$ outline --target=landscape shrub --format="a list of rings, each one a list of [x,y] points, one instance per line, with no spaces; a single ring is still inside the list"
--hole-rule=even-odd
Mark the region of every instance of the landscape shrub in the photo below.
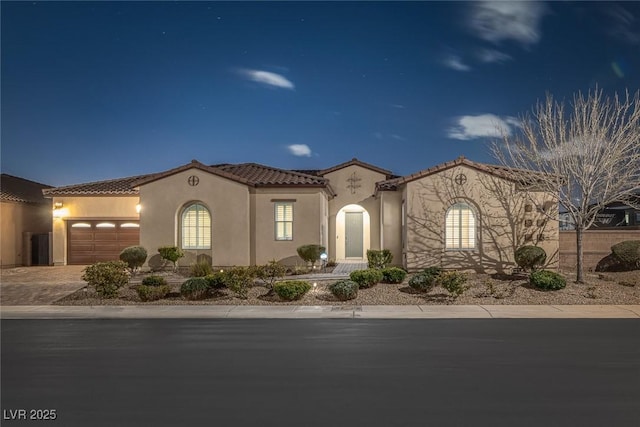
[[[139,285],[136,289],[138,295],[141,301],[152,301],[159,300],[165,297],[170,292],[171,288],[169,285]]]
[[[133,274],[143,265],[147,258],[147,252],[145,248],[141,246],[131,246],[122,250],[119,256],[119,259],[127,264],[128,267],[132,274]]]
[[[83,271],[82,279],[95,289],[98,295],[105,298],[112,298],[117,296],[119,289],[127,284],[129,280],[129,275],[127,271],[127,264],[122,261],[110,261],[108,262],[99,262],[85,268]]]
[[[329,286],[329,290],[334,296],[340,300],[344,301],[354,299],[357,297],[359,286],[356,282],[349,280],[341,280],[334,283]]]
[[[382,272],[378,269],[367,269],[365,270],[355,270],[350,273],[350,279],[358,284],[360,288],[369,288],[382,281],[383,277]]]
[[[142,285],[147,286],[162,286],[167,285],[167,282],[165,278],[161,276],[155,275],[151,275],[146,277],[142,279]]]
[[[393,256],[390,250],[386,249],[381,250],[367,250],[368,268],[374,268],[383,269],[392,262]]]
[[[616,244],[611,247],[611,250],[614,256],[625,266],[629,269],[640,269],[640,240],[631,240],[625,241]]]
[[[277,295],[282,298],[289,301],[298,300],[311,289],[311,285],[308,282],[299,280],[292,280],[290,281],[286,281],[278,282],[274,284],[274,290]]]
[[[188,279],[181,285],[180,292],[182,297],[189,300],[198,300],[206,298],[208,294],[209,287],[207,282],[204,278],[198,277]]]
[[[437,277],[439,275],[443,272],[443,269],[441,267],[433,266],[431,267],[426,268],[421,272],[423,273]]]
[[[273,284],[278,280],[284,277],[287,270],[285,266],[279,263],[275,260],[271,260],[268,264],[256,267],[256,274],[257,278],[261,280],[270,291],[273,289]]]
[[[327,260],[326,267],[333,267],[337,266],[337,261],[336,263],[335,259],[332,259],[328,261]]]
[[[191,263],[189,277],[204,277],[213,273],[213,269],[209,262],[204,260],[200,260],[192,264]]]
[[[411,277],[408,283],[410,287],[418,291],[423,292],[428,292],[435,287],[439,274],[433,271],[425,271],[418,273]]]
[[[166,262],[171,262],[173,266],[173,270],[176,271],[177,269],[177,263],[180,258],[184,257],[184,253],[181,249],[176,246],[163,246],[158,248],[158,251],[162,259]]]
[[[216,272],[208,275],[204,277],[208,285],[209,289],[218,290],[226,287],[225,276],[224,272]]]
[[[314,244],[309,244],[307,245],[303,245],[297,248],[297,252],[300,257],[305,261],[313,266],[315,265],[316,261],[320,259],[320,255],[325,251],[325,247],[320,245]]]
[[[515,260],[518,266],[525,271],[534,271],[543,266],[547,257],[546,253],[543,248],[537,246],[528,245],[522,246],[515,251]]]
[[[530,284],[540,289],[547,290],[557,290],[565,288],[566,284],[565,278],[559,274],[555,272],[547,270],[540,270],[530,273]]]
[[[455,271],[448,271],[440,273],[437,279],[438,284],[446,290],[455,298],[459,297],[461,295],[468,289],[465,285],[467,281],[466,274]]]
[[[239,297],[244,299],[248,299],[248,290],[253,284],[255,277],[256,271],[254,268],[246,267],[234,267],[227,270],[222,273],[223,281],[226,287],[232,291]]]
[[[396,267],[387,267],[382,270],[383,277],[382,282],[395,284],[402,283],[407,275],[406,271],[400,268]]]

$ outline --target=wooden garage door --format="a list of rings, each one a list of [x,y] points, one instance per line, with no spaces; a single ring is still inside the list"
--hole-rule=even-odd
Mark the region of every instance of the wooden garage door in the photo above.
[[[126,247],[139,244],[139,223],[134,221],[96,220],[86,221],[78,220],[68,222],[67,226],[68,232],[68,264],[82,265],[91,264],[97,262],[118,260],[120,252]]]

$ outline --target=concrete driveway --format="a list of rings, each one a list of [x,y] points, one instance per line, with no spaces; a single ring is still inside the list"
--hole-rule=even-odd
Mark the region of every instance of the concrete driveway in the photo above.
[[[87,285],[81,278],[84,266],[35,266],[33,267],[19,267],[0,270],[0,305],[44,305],[51,304],[57,300]]]

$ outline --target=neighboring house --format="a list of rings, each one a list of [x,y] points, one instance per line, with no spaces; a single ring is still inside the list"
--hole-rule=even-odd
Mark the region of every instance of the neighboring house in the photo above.
[[[593,230],[614,229],[619,229],[619,227],[626,227],[630,229],[636,229],[640,228],[640,210],[623,203],[617,202],[607,205],[604,209],[597,213],[595,222],[589,229]],[[561,231],[570,230],[575,230],[575,223],[568,212],[561,212],[559,215]],[[635,197],[635,202],[640,204],[640,195]]]
[[[0,263],[2,268],[26,265],[50,265],[50,245],[49,238],[52,226],[52,209],[51,200],[44,198],[41,190],[51,188],[50,186],[6,174],[0,174],[0,198],[1,236]]]
[[[513,170],[477,163],[461,158],[405,177],[395,176],[389,171],[356,159],[322,170],[284,170],[253,163],[205,165],[196,161],[161,173],[47,189],[44,194],[52,199],[60,214],[53,224],[54,264],[82,264],[116,258],[122,248],[139,242],[152,256],[160,245],[178,245],[188,254],[180,263],[187,266],[199,258],[207,259],[215,266],[249,265],[262,264],[274,259],[287,263],[296,262],[296,247],[313,243],[325,246],[330,260],[365,260],[367,249],[390,249],[395,263],[412,271],[432,265],[480,271],[503,271],[513,267],[513,251],[520,245],[531,242],[544,247],[553,262],[558,257],[558,221],[545,221],[546,216],[557,217],[556,195],[526,190],[511,179]],[[533,205],[546,207],[546,214],[534,209]],[[148,261],[151,266],[158,262],[157,255]]]

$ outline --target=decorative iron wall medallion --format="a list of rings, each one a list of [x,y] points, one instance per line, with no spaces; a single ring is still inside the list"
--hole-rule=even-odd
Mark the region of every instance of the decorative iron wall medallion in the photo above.
[[[191,186],[197,186],[199,183],[199,179],[197,176],[193,175],[188,177],[188,184]]]
[[[346,186],[351,190],[351,194],[355,194],[357,188],[361,187],[361,185],[357,183],[362,180],[361,179],[361,178],[357,176],[356,172],[355,172],[346,180],[350,183]]]
[[[456,184],[461,185],[465,184],[467,182],[467,178],[466,175],[462,174],[458,174],[454,179],[454,180]]]

